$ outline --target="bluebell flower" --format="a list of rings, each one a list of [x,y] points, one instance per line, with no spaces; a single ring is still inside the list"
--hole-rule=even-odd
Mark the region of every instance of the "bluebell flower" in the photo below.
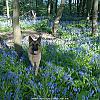
[[[84,76],[84,72],[83,71],[79,71],[79,75]]]
[[[39,82],[38,81],[38,85],[41,90],[43,87],[43,85]]]
[[[99,62],[100,60],[100,55],[96,54],[94,54],[90,62],[91,64],[97,62]]]
[[[90,97],[93,96],[94,92],[94,90],[91,90],[89,94]]]
[[[5,59],[4,61],[3,59],[0,63],[1,66],[4,67],[6,63]]]
[[[87,99],[84,100],[89,100],[89,97],[88,96],[84,97]]]
[[[66,72],[63,77],[65,79],[63,80],[69,81],[73,83],[73,79],[70,75],[69,76]]]
[[[70,89],[70,85],[68,85],[67,88],[68,91]]]
[[[59,88],[55,88],[55,93],[59,93],[60,91],[60,89]]]
[[[98,85],[97,81],[93,81],[93,83],[95,86],[99,86]]]
[[[22,71],[20,71],[19,70],[18,75],[22,75]]]
[[[52,84],[50,88],[53,89],[55,88],[53,84]]]
[[[25,69],[28,75],[30,72],[29,68],[25,68]]]
[[[78,92],[80,92],[80,90],[82,89],[78,88]]]
[[[23,56],[21,56],[20,61],[22,62],[26,60],[26,58],[23,54]]]
[[[54,96],[53,100],[59,100],[59,98],[55,97]]]
[[[65,73],[63,77],[65,80],[68,80],[70,76],[69,75]]]
[[[20,88],[18,86],[15,91],[17,94],[20,92]]]
[[[34,84],[34,88],[37,88],[37,84],[35,82]]]
[[[33,67],[31,64],[27,67],[30,71],[31,71]]]
[[[55,87],[57,87],[57,83],[55,83],[51,84]]]
[[[69,89],[65,88],[64,89],[62,93],[63,95],[67,95],[66,94],[68,90]]]
[[[77,87],[76,89],[74,86],[73,91],[77,93],[78,89],[77,91]]]
[[[49,67],[42,66],[41,65],[41,69],[47,70],[46,69]]]
[[[7,53],[5,52],[4,51],[2,57],[5,58],[7,57]]]
[[[7,55],[11,58],[15,59],[17,57],[17,53],[13,50],[12,50],[8,52],[7,51]]]
[[[47,85],[47,86],[51,87],[52,86],[52,82],[48,82]]]
[[[83,94],[82,96],[82,100],[85,100],[85,96]]]
[[[2,81],[6,80],[6,75],[2,75],[2,78],[1,76]]]
[[[60,93],[57,93],[56,95],[59,99],[60,97]]]
[[[48,72],[46,73],[42,73],[43,78],[44,77],[47,77],[51,74]]]
[[[18,56],[17,55],[17,52],[13,50],[11,50],[11,54],[14,55]]]
[[[10,60],[11,64],[15,65],[13,64],[15,64],[14,59],[12,59]]]
[[[39,94],[38,97],[39,100],[42,98]]]
[[[54,89],[56,86],[57,88],[57,83],[54,83],[51,82],[47,83],[47,86],[49,86],[49,88]]]
[[[50,66],[52,66],[52,62],[51,63],[50,61],[46,63]]]
[[[97,89],[98,93],[100,93],[100,88]]]
[[[0,47],[0,55],[3,51]]]
[[[71,98],[73,95],[72,91],[70,94]]]
[[[13,77],[14,77],[14,73],[11,71],[10,70],[7,74],[8,78],[9,79]]]
[[[56,92],[52,89],[51,92],[53,94]]]
[[[56,77],[55,76],[51,76],[51,80],[55,81],[56,79]]]
[[[34,84],[34,80],[29,80],[29,82],[32,86]]]
[[[4,96],[4,100],[11,100],[12,94],[11,92],[5,92]]]

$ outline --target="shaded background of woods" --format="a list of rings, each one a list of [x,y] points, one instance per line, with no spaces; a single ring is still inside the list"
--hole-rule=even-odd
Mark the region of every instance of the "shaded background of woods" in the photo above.
[[[72,20],[74,16],[75,17],[77,18],[80,17],[88,21],[92,21],[92,30],[91,35],[98,35],[98,29],[97,20],[99,20],[98,16],[99,16],[100,9],[99,4],[100,6],[100,0],[0,0],[0,15],[7,16],[8,19],[11,18],[13,19],[13,28],[14,40],[16,52],[17,50],[19,54],[20,54],[21,42],[21,32],[19,22],[19,17],[24,15],[29,16],[33,16],[33,19],[35,14],[37,15],[35,16],[47,16],[48,18],[48,22],[52,20],[53,22],[52,30],[52,34],[56,36],[57,32],[57,30],[59,23],[60,20],[66,21],[67,20]],[[31,11],[30,15],[27,15],[27,12]]]

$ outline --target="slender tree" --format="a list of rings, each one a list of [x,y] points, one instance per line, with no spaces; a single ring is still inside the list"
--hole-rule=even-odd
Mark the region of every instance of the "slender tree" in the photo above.
[[[17,52],[20,57],[22,53],[21,42],[21,32],[19,22],[19,0],[13,0],[13,29],[14,39],[14,43],[15,49]]]
[[[50,12],[51,6],[50,7],[51,3],[51,0],[48,0],[47,10],[48,18],[50,16]]]
[[[72,3],[71,5],[72,1],[73,0],[69,0],[69,4],[70,12],[70,15],[72,11],[71,10],[72,6],[71,8]]]
[[[93,0],[92,13],[92,35],[97,35],[98,33],[98,26],[97,22],[98,14],[98,0]]]
[[[55,19],[53,24],[52,31],[53,35],[57,35],[56,34],[59,22],[61,18],[62,14],[64,8],[65,0],[61,0],[61,3],[59,8],[57,12],[57,15]]]
[[[55,13],[57,16],[57,6],[58,0],[56,0],[55,3]]]
[[[84,13],[86,6],[86,0],[83,0],[82,4],[83,2],[82,7],[82,14],[84,17],[85,11]]]
[[[52,0],[50,0],[50,14],[54,15],[53,14],[54,6],[54,1]]]
[[[77,15],[79,15],[79,0],[77,0]]]
[[[38,12],[38,1],[36,0],[36,15]]]
[[[79,7],[80,11],[79,9],[79,14],[82,14],[82,10],[83,0],[80,0]]]
[[[91,20],[92,14],[92,10],[93,0],[87,0],[86,7],[86,12],[87,20]]]
[[[7,18],[10,18],[9,9],[9,2],[10,1],[6,0],[6,4],[7,14]]]

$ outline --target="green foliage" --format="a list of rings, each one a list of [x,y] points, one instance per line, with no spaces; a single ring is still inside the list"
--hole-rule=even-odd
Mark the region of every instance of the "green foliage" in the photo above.
[[[35,31],[36,29],[34,24],[32,25],[27,25],[23,23],[19,24],[21,25],[21,29],[24,30],[31,30]]]
[[[0,32],[7,32],[11,31],[11,27],[0,27]]]
[[[44,20],[39,23],[35,25],[35,28],[36,30],[45,32],[52,33],[52,32],[50,28],[49,26],[48,28],[48,20]]]

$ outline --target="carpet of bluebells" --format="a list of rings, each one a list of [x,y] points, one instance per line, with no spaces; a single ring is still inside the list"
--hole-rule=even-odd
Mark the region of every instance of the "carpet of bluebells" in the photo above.
[[[98,54],[93,55],[91,51],[91,53],[82,47],[73,47],[67,48],[66,46],[66,50],[61,48],[60,45],[51,45],[51,44],[45,46],[42,51],[42,58],[41,62],[40,69],[38,76],[34,76],[34,72],[26,54],[23,55],[20,59],[17,57],[17,53],[12,49],[0,49],[0,100],[13,100],[11,99],[19,100],[23,99],[28,100],[36,98],[38,99],[41,98],[50,98],[57,99],[61,98],[71,100],[99,100],[100,96],[100,55]]]
[[[21,58],[18,58],[18,56],[14,49],[1,48],[0,51],[0,100],[32,100],[36,99],[38,100],[47,98],[57,100],[61,99],[65,100],[100,100],[100,37],[95,38],[95,37],[89,38],[91,37],[85,37],[81,35],[79,35],[83,37],[77,37],[76,34],[71,35],[67,35],[63,34],[65,32],[62,32],[61,35],[66,38],[73,38],[73,40],[77,39],[77,40],[76,44],[70,45],[51,43],[53,44],[45,44],[42,49],[42,56],[39,73],[38,76],[34,76],[34,72],[27,55],[27,50],[23,48],[23,54]]]

